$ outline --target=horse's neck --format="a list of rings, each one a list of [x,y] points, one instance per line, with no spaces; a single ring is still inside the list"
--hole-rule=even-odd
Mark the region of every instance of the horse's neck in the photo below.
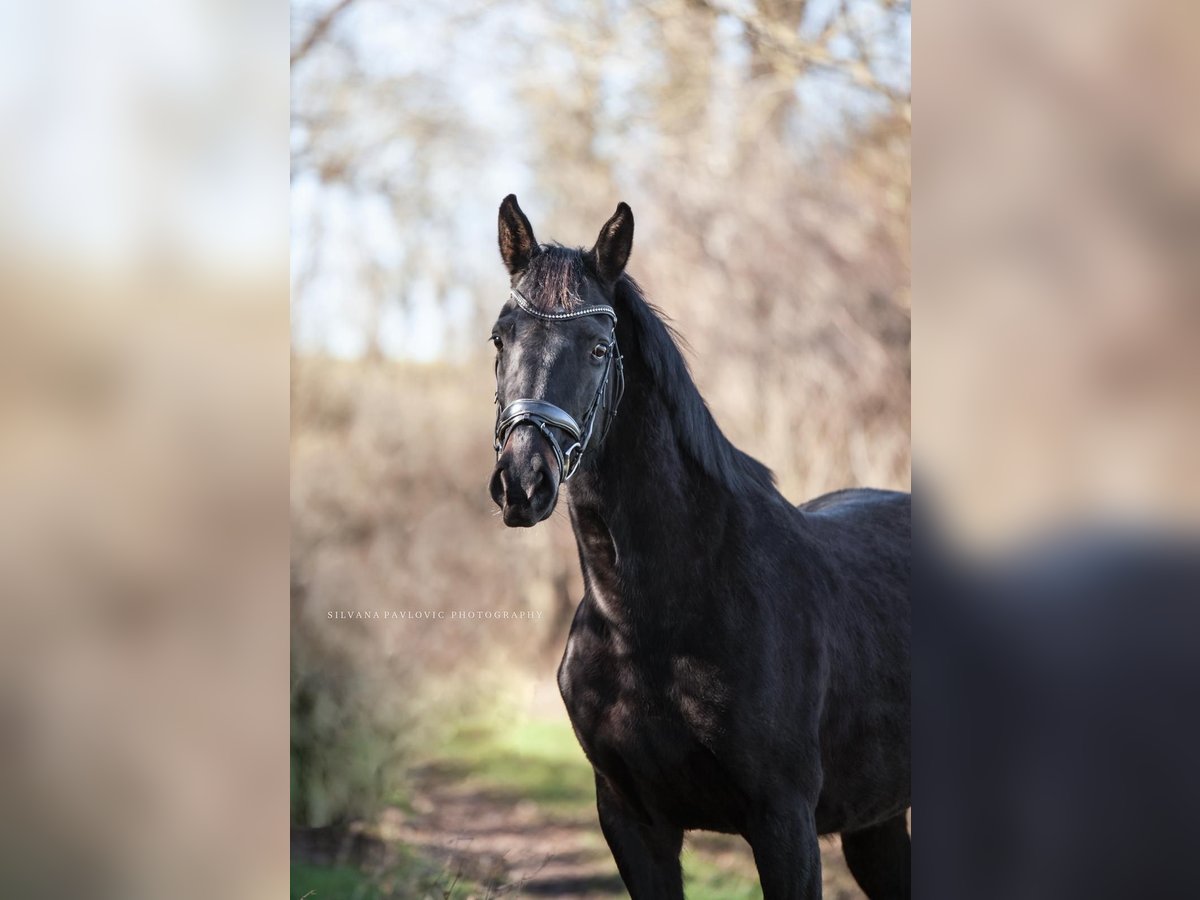
[[[672,597],[688,594],[688,584],[703,584],[734,497],[689,463],[663,399],[654,389],[644,392],[631,390],[598,457],[571,482],[570,509],[585,579],[599,608],[610,618],[634,621],[651,613],[663,614]],[[654,596],[653,610],[642,598]]]

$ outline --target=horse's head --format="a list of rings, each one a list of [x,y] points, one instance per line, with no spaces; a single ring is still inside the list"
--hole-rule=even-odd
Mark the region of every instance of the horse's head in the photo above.
[[[531,225],[512,194],[502,202],[499,214],[500,253],[511,277],[511,292],[492,330],[492,341],[496,347],[496,398],[498,409],[495,436],[497,459],[489,489],[507,525],[529,527],[547,518],[555,508],[559,488],[596,449],[619,402],[623,376],[615,329],[614,288],[624,269],[632,244],[633,215],[623,202],[602,229],[593,249],[586,251],[536,243]]]

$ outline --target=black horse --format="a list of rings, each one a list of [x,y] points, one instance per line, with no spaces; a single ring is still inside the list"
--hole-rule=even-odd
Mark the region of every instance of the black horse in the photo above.
[[[508,526],[532,526],[552,513],[562,481],[570,479],[569,506],[585,583],[557,679],[578,739],[594,768],[600,824],[632,898],[683,898],[679,854],[686,829],[740,833],[752,847],[766,899],[821,896],[819,834],[840,833],[848,867],[871,899],[909,897],[910,844],[905,818],[910,802],[910,496],[866,489],[839,491],[794,507],[777,491],[770,470],[732,446],[715,424],[665,323],[624,271],[632,243],[633,213],[621,203],[590,251],[537,243],[528,220],[511,194],[499,208],[499,244],[513,290],[495,325],[498,458],[489,489]]]

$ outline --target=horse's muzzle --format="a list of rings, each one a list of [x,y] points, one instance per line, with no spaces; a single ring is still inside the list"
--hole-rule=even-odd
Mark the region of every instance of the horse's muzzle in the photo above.
[[[546,440],[533,425],[523,425],[513,429],[497,461],[489,486],[492,498],[501,511],[505,524],[511,527],[530,527],[549,517],[556,505],[560,476],[556,459],[551,453]]]

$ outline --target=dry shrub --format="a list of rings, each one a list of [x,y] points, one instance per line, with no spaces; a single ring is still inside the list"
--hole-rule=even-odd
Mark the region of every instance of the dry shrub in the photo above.
[[[499,521],[485,487],[491,470],[491,372],[486,363],[468,366],[348,362],[299,357],[293,361],[292,503],[293,589],[292,725],[294,818],[309,825],[371,815],[380,804],[403,795],[404,772],[418,752],[464,719],[504,698],[510,674],[536,664],[544,673],[554,666],[548,630],[562,622],[557,612],[568,592],[562,582],[571,560],[569,530],[561,514],[546,527],[525,531],[509,530]],[[450,619],[454,611],[542,612],[541,620]],[[355,611],[404,614],[443,611],[443,620],[340,618]]]

